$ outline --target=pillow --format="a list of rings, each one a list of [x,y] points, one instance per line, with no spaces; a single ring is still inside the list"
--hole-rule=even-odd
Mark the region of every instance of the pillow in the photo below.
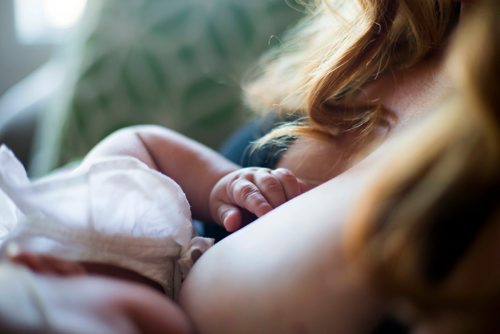
[[[70,79],[63,96],[43,118],[39,138],[38,159],[34,159],[39,174],[84,155],[95,144],[116,129],[135,124],[159,124],[176,130],[213,147],[217,147],[227,135],[245,119],[245,111],[241,98],[240,83],[244,74],[260,55],[273,44],[287,27],[294,24],[302,14],[292,8],[283,0],[255,0],[251,1],[231,0],[109,0],[102,3],[98,10],[99,14],[90,32],[82,40],[81,45],[73,48],[80,56],[75,66],[75,75]]]

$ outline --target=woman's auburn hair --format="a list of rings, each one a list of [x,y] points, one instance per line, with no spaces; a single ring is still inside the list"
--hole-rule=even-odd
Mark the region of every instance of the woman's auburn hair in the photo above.
[[[500,71],[500,2],[496,0],[483,0],[457,32],[447,59],[450,74],[456,87],[455,94],[423,122],[393,142],[392,151],[386,162],[386,171],[375,178],[358,204],[347,229],[345,241],[346,253],[361,264],[360,268],[389,294],[408,301],[424,314],[451,314],[461,332],[487,332],[477,326],[491,325],[500,331],[496,312],[500,306],[500,270],[498,266],[500,227],[500,84],[498,75]]]
[[[386,122],[383,106],[376,101],[354,101],[361,87],[387,71],[400,69],[411,66],[442,45],[458,16],[460,3],[453,0],[357,0],[309,1],[299,1],[309,13],[289,35],[281,46],[264,56],[259,66],[262,71],[253,71],[258,76],[250,79],[244,87],[246,102],[252,109],[266,111],[273,110],[288,114],[304,116],[305,122],[277,132],[280,136],[286,133],[316,133],[337,136],[354,129],[366,134],[376,127]]]

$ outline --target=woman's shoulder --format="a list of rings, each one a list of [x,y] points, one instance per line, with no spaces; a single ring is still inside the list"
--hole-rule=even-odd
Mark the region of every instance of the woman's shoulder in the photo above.
[[[332,332],[332,328],[339,332],[362,332],[364,326],[370,326],[379,305],[368,285],[355,275],[342,250],[343,233],[351,211],[368,179],[372,177],[373,165],[368,161],[350,170],[281,206],[218,243],[197,262],[184,284],[181,293],[181,304],[203,333],[246,332],[290,332],[296,325],[315,333]],[[344,312],[352,308],[359,308],[354,312]],[[208,310],[206,304],[212,305]]]

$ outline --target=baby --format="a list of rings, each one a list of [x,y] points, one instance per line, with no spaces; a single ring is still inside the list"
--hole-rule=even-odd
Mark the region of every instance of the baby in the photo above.
[[[189,205],[180,187],[168,177],[149,168],[136,159],[126,157],[103,159],[92,164],[89,168],[71,173],[63,173],[33,182],[29,181],[22,166],[5,147],[0,147],[0,177],[1,215],[0,225],[7,240],[4,248],[10,257],[16,258],[19,253],[36,253],[75,261],[113,265],[138,273],[159,285],[166,294],[174,298],[182,280],[186,275],[195,258],[212,244],[211,239],[194,237]],[[16,260],[24,259],[32,269],[45,270],[40,264],[49,262],[24,255]]]
[[[36,181],[30,181],[22,165],[6,147],[2,146],[0,150],[0,246],[8,261],[28,268],[35,273],[60,277],[91,276],[108,277],[151,287],[175,300],[182,282],[197,258],[213,244],[213,240],[196,236],[192,225],[190,205],[181,187],[171,178],[149,166],[131,154],[111,155],[91,154],[80,167],[72,171],[63,171]],[[213,188],[208,201],[215,218],[229,231],[234,231],[244,225],[245,211],[257,216],[261,216],[277,206],[306,190],[305,184],[285,169],[246,168],[233,170],[220,178]],[[206,175],[197,175],[201,184]],[[175,305],[173,313],[180,312]]]

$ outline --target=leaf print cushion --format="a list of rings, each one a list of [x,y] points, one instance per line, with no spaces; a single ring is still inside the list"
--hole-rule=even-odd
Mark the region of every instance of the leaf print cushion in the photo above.
[[[42,164],[48,170],[82,156],[101,139],[113,131],[122,127],[137,124],[160,124],[184,133],[213,147],[217,147],[227,135],[245,119],[245,111],[241,99],[240,81],[245,72],[255,61],[261,53],[271,47],[271,36],[278,36],[302,14],[289,6],[285,0],[255,0],[251,1],[233,0],[109,0],[102,3],[97,20],[91,32],[83,39],[81,47],[82,51],[75,79],[64,103],[59,104],[59,110],[46,117],[42,130],[45,134],[47,145],[40,145],[39,157],[46,159]]]

